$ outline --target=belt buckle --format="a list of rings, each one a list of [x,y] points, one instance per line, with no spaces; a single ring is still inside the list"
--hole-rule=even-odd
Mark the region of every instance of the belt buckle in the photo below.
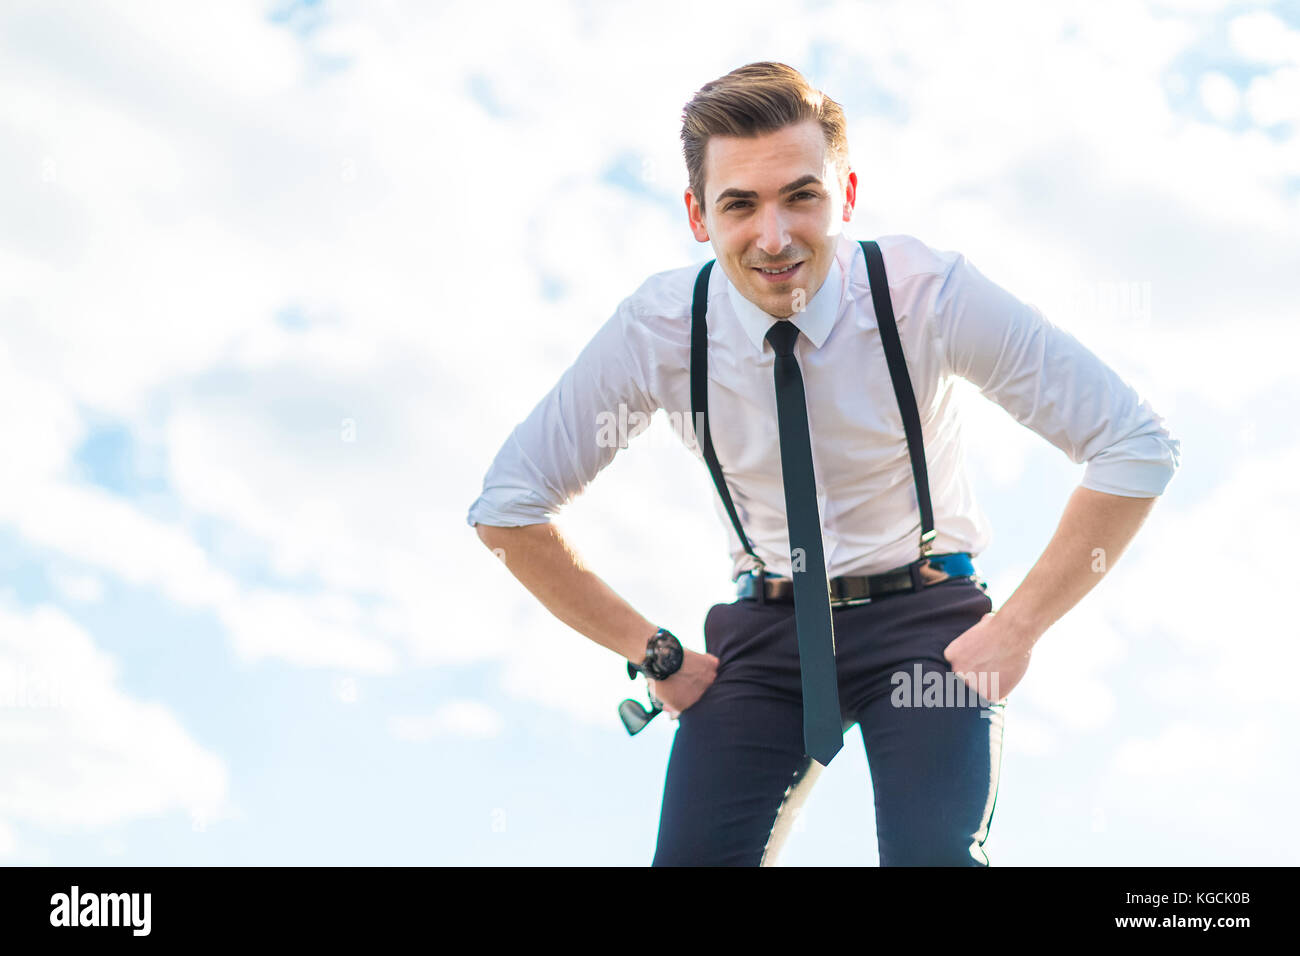
[[[909,567],[913,585],[913,593],[922,589],[950,579],[954,576],[931,563],[931,558],[927,555],[912,563]]]

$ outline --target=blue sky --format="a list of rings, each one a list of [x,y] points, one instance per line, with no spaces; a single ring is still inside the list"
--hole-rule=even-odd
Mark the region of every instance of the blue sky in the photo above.
[[[1300,9],[1296,3],[999,3],[908,3],[713,4],[269,3],[9,4],[0,20],[0,427],[0,861],[9,864],[646,864],[652,858],[663,775],[675,725],[662,719],[628,739],[614,710],[632,686],[620,660],[550,617],[480,544],[464,519],[495,451],[623,298],[649,274],[713,257],[685,227],[679,110],[698,86],[748,61],[792,63],[847,108],[859,196],[852,236],[908,233],[955,251],[1096,350],[1153,404],[1182,443],[1182,466],[1133,545],[1091,595],[1043,637],[1008,709],[1001,789],[987,850],[994,864],[1296,864],[1276,824],[1294,805],[1296,698],[1285,678],[1298,662],[1284,563],[1270,557],[1298,531],[1295,350],[1300,264]],[[730,599],[729,563],[707,473],[656,420],[559,519],[587,560],[616,591],[699,650],[708,606]],[[971,389],[962,388],[973,480],[995,538],[979,559],[998,607],[1039,556],[1083,470]],[[856,732],[811,794],[780,861],[784,865],[876,864],[870,780]],[[1146,289],[1149,310],[1118,308],[1108,291]]]

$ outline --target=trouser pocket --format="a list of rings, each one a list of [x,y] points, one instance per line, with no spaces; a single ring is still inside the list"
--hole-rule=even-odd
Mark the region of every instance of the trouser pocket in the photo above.
[[[731,606],[725,603],[720,603],[712,606],[706,614],[703,628],[706,652],[720,657],[719,651],[721,642],[720,625],[725,609]]]

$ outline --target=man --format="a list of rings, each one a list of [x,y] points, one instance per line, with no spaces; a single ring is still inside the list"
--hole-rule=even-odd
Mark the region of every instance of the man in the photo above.
[[[623,657],[651,679],[652,692],[679,722],[666,775],[655,864],[772,864],[797,807],[854,722],[860,727],[871,769],[881,865],[981,865],[997,792],[1006,697],[1025,675],[1034,642],[1112,568],[1177,468],[1180,445],[1133,389],[1079,342],[979,273],[962,255],[935,250],[909,235],[858,244],[843,233],[857,199],[842,110],[788,65],[756,62],[704,86],[685,108],[682,135],[689,182],[685,197],[690,227],[699,242],[710,242],[717,262],[657,273],[629,296],[501,449],[467,518],[518,579],[562,621]],[[710,468],[731,542],[739,600],[711,608],[705,622],[706,653],[695,653],[621,599],[580,561],[550,521],[617,453],[597,424],[622,406],[648,415],[660,408],[684,414],[683,440]],[[990,529],[970,490],[953,384],[958,375],[1087,469],[1046,551],[996,614],[972,559],[988,544]],[[955,684],[972,691],[965,701],[952,699]]]

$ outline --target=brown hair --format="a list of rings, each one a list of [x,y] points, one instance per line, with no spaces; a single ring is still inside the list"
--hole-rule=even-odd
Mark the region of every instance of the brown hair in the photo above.
[[[825,135],[828,156],[834,162],[842,180],[847,178],[849,163],[846,119],[841,105],[813,87],[797,70],[783,63],[764,61],[745,65],[701,87],[683,109],[681,136],[690,187],[700,205],[704,205],[704,161],[708,139],[714,135],[743,136],[753,137],[811,119],[819,122]]]

